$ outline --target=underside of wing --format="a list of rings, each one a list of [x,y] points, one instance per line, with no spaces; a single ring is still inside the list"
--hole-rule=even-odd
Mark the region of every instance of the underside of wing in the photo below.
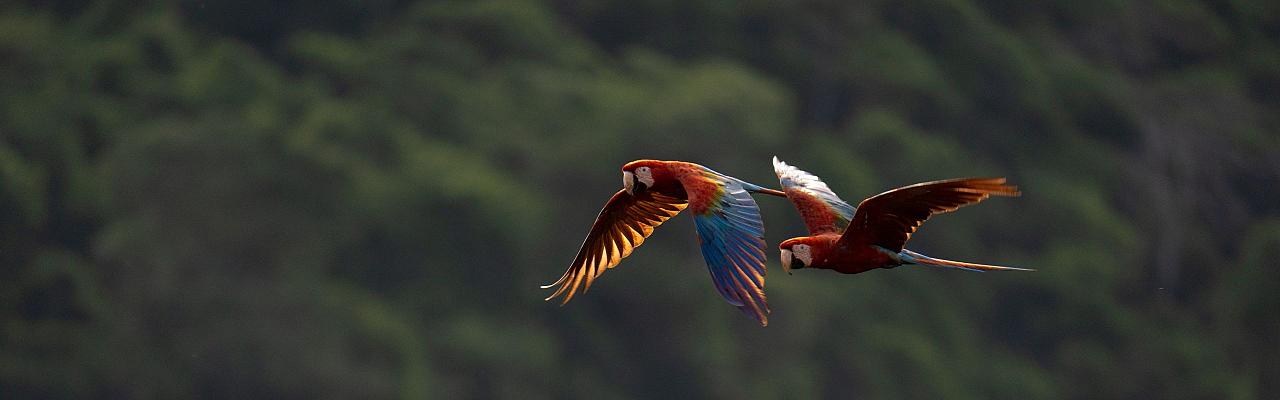
[[[766,272],[764,246],[764,229],[758,206],[741,184],[731,179],[721,182],[723,188],[714,199],[707,199],[712,204],[694,218],[701,243],[701,249],[716,289],[728,302],[763,325],[767,325],[770,312],[764,290]]]
[[[811,235],[843,231],[853,217],[855,211],[854,207],[841,199],[819,178],[814,175],[787,164],[774,157],[773,162],[774,169],[787,196],[796,207],[805,223]]]
[[[858,207],[850,225],[841,238],[845,242],[855,240],[864,241],[894,251],[900,251],[919,226],[934,214],[949,212],[964,206],[977,203],[992,196],[1020,196],[1017,187],[1005,184],[1005,178],[962,178],[922,183],[891,190],[864,200]]]
[[[561,304],[566,304],[581,288],[584,293],[605,270],[612,268],[643,243],[656,227],[682,211],[688,204],[685,200],[656,193],[648,192],[635,196],[628,194],[624,189],[614,194],[601,211],[573,262],[565,273],[554,283],[542,287],[545,289],[555,287],[555,291],[546,300],[562,297]]]

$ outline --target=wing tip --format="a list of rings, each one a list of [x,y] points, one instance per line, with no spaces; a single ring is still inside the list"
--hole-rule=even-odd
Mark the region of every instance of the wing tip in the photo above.
[[[548,302],[558,297],[562,294],[563,290],[556,290],[555,292],[548,296],[543,299],[544,302]],[[551,289],[556,285],[552,285],[540,286],[541,289]]]
[[[767,327],[769,322],[769,315],[771,312],[767,304],[767,300],[762,298],[758,301],[764,304],[757,304],[755,300],[738,307],[742,312],[753,318],[763,327]]]
[[[572,296],[564,296],[559,302],[558,307],[564,307],[568,303]],[[558,292],[546,298],[544,298],[544,302],[549,302],[558,297],[562,294]]]
[[[1007,184],[1007,177],[982,177],[980,178],[967,178],[963,179],[966,185],[973,189],[978,190],[989,195],[1012,197],[1019,197],[1023,194],[1016,185]]]
[[[1022,193],[1017,186],[1013,185],[1004,185],[1002,184],[995,189],[990,191],[990,194],[1008,197],[1020,197]]]
[[[774,169],[775,175],[781,178],[786,174],[787,170],[794,167],[792,167],[783,161],[781,161],[776,155],[772,157],[772,164]]]

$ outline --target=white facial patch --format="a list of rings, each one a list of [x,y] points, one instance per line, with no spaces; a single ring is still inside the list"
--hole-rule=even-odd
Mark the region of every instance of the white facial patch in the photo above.
[[[797,244],[792,247],[792,251],[795,258],[803,263],[807,267],[812,266],[812,254],[810,246],[806,244]]]
[[[636,178],[647,187],[652,187],[654,184],[654,180],[651,169],[648,167],[640,167],[636,169],[635,174]]]

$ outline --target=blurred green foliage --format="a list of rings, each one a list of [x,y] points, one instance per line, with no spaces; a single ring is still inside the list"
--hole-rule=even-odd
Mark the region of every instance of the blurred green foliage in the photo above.
[[[1280,393],[1280,272],[1280,6],[1266,1],[1037,2],[949,0],[836,2],[512,1],[129,2],[9,2],[0,7],[0,398],[842,398],[1260,398]],[[768,161],[773,154],[821,176],[849,202],[918,180],[1002,174],[1023,187],[1024,197],[993,201],[930,221],[911,243],[914,249],[949,258],[1038,268],[1040,272],[983,274],[906,268],[844,277],[821,271],[769,276],[772,325],[762,329],[732,310],[711,289],[687,219],[675,219],[585,296],[562,308],[541,301],[540,285],[560,276],[603,201],[618,187],[618,166],[638,158],[691,160],[757,183],[775,183]],[[803,232],[787,202],[761,198],[771,244]]]

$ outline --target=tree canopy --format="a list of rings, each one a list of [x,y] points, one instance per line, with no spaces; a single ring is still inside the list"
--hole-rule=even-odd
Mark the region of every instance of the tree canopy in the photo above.
[[[948,398],[1257,398],[1280,392],[1280,271],[1280,3],[1263,1],[754,1],[421,1],[144,2],[63,0],[5,2],[0,17],[0,398]],[[967,176],[1006,176],[1025,193],[932,219],[910,245],[934,256],[1039,269],[1033,273],[973,273],[910,267],[842,277],[822,270],[782,275],[772,251],[767,289],[774,312],[763,330],[725,305],[709,284],[688,216],[668,221],[643,247],[565,308],[542,302],[542,285],[561,275],[602,203],[618,188],[619,165],[639,157],[693,161],[758,184],[777,185],[768,160],[773,155],[814,173],[851,203],[890,188],[927,180]],[[784,200],[760,198],[770,246],[804,231],[797,215]]]

